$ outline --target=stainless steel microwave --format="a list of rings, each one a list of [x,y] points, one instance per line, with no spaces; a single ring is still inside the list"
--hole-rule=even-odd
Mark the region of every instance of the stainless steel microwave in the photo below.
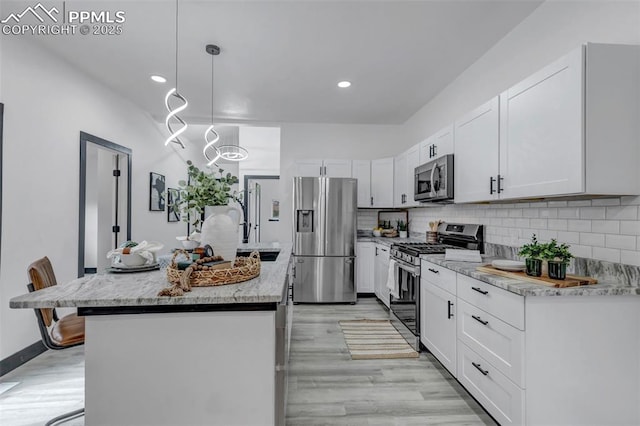
[[[415,169],[414,200],[422,202],[452,202],[454,197],[454,154],[447,154],[420,166]]]

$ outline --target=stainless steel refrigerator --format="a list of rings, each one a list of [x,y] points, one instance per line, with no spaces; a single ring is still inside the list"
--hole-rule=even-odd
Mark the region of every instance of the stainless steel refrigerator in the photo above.
[[[293,201],[294,267],[293,298],[294,303],[337,303],[346,302],[355,303],[357,299],[355,284],[355,253],[357,226],[357,180],[349,178],[305,177],[294,177]]]

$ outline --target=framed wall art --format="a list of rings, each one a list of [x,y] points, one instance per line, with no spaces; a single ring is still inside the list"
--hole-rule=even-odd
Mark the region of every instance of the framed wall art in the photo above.
[[[172,188],[167,188],[167,208],[168,222],[176,222],[180,221],[181,216],[179,211],[174,209],[173,205],[179,205],[180,201],[180,193],[178,189]]]
[[[165,176],[154,172],[150,172],[150,177],[149,210],[152,211],[164,211],[166,202],[165,195]]]

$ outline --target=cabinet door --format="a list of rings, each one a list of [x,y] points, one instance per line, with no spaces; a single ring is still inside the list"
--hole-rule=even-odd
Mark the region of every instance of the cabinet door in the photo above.
[[[415,169],[417,167],[420,165],[420,145],[416,145],[406,152],[406,173],[405,177],[406,187],[405,207],[417,206],[420,203],[414,200],[415,190],[414,192]]]
[[[438,132],[431,138],[433,146],[430,159],[434,159],[443,155],[450,154],[454,152],[454,125],[452,124],[443,129]]]
[[[374,293],[375,287],[374,280],[375,252],[375,243],[366,242],[366,243],[357,243],[357,256],[356,260],[357,264],[357,293]]]
[[[372,194],[373,198],[373,207],[393,207],[394,175],[394,157],[372,160],[371,169]]]
[[[352,164],[351,160],[324,160],[323,164],[324,170],[324,175],[328,177],[333,177],[350,178],[352,175]]]
[[[579,193],[584,191],[584,179],[583,94],[583,68],[582,49],[578,49],[546,67],[503,93],[500,98],[501,107],[500,154],[500,175],[504,177],[502,198],[512,198]]]
[[[381,302],[383,302],[386,307],[389,307],[389,290],[386,285],[388,275],[389,261],[389,248],[383,245],[377,244],[375,251],[375,290],[376,295]]]
[[[454,312],[456,297],[425,280],[421,280],[420,305],[421,337],[421,341],[444,366],[456,377],[456,324]]]
[[[310,177],[318,177],[322,175],[323,171],[323,164],[322,160],[316,159],[311,159],[309,160],[300,160],[296,161],[294,166],[295,170],[295,176]]]
[[[403,153],[398,156],[394,158],[394,176],[393,180],[394,188],[393,193],[394,203],[393,203],[395,207],[403,207],[405,203],[406,197],[406,161],[407,163],[406,153]]]
[[[499,168],[499,100],[497,96],[490,101],[455,122],[455,154],[454,165],[455,187],[454,192],[455,202],[467,202],[488,201],[498,199],[497,182],[490,179],[497,179]]]
[[[429,161],[430,161],[431,157],[433,141],[433,137],[430,137],[419,143],[419,165],[421,165]]]
[[[371,160],[353,160],[352,165],[352,177],[358,180],[358,201],[357,203],[359,208],[372,207],[373,203],[371,196]]]

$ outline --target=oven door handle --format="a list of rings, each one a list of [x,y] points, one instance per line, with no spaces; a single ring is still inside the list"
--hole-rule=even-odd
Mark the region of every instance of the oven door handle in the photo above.
[[[418,277],[420,276],[420,266],[418,266],[412,265],[401,260],[393,258],[396,263],[396,268],[404,270],[412,274],[413,276]]]

